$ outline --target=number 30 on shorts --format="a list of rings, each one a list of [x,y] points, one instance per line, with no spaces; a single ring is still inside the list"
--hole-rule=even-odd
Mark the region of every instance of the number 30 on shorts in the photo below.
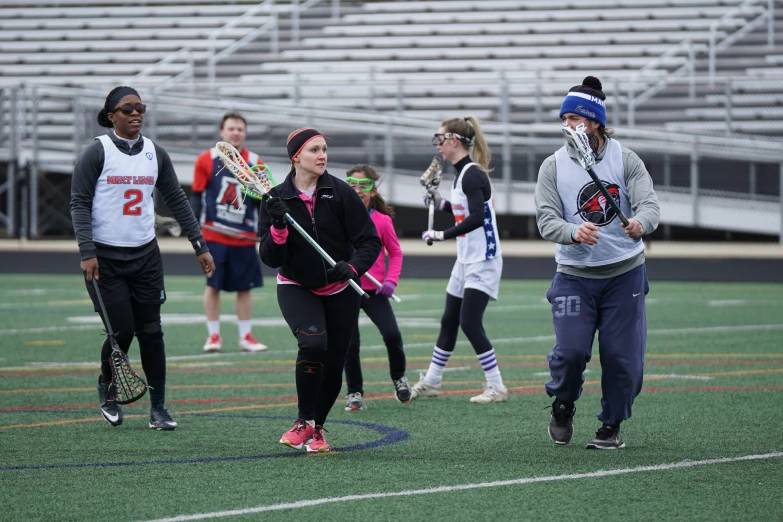
[[[581,307],[580,296],[561,296],[554,299],[553,304],[554,309],[553,314],[555,317],[572,316],[579,316]]]

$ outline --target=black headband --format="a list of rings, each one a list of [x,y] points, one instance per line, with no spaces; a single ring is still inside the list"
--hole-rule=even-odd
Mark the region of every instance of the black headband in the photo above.
[[[134,95],[140,98],[140,97],[137,91],[130,87],[124,86],[117,89],[111,96],[107,98],[106,103],[105,109],[107,113],[112,112],[115,108],[118,102],[124,97],[130,95]]]
[[[289,159],[294,160],[296,156],[300,153],[303,147],[311,140],[318,137],[324,138],[320,132],[312,128],[306,128],[301,130],[289,138],[286,144]]]

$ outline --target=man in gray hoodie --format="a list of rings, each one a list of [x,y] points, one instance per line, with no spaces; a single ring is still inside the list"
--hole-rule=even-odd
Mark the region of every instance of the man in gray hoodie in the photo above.
[[[632,403],[642,388],[646,335],[645,297],[649,290],[645,266],[644,243],[639,239],[657,228],[660,212],[651,177],[639,157],[612,137],[613,131],[606,128],[605,96],[598,78],[586,77],[582,84],[571,88],[561,107],[560,116],[565,126],[582,129],[588,136],[597,161],[593,169],[629,221],[628,226],[623,224],[585,169],[580,165],[576,151],[566,144],[544,161],[540,168],[535,194],[537,224],[543,238],[556,243],[557,272],[546,297],[551,304],[556,341],[548,359],[551,379],[545,384],[547,395],[554,397],[548,435],[555,444],[568,445],[573,435],[574,404],[581,395],[586,365],[591,360],[593,340],[597,329],[602,371],[602,409],[597,416],[602,424],[587,449],[617,449],[625,447],[620,431],[620,423],[631,417]]]

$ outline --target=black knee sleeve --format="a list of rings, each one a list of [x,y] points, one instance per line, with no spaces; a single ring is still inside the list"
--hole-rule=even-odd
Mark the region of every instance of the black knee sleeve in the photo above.
[[[166,371],[165,354],[165,346],[163,340],[163,334],[160,322],[156,322],[144,323],[137,326],[136,335],[139,341],[140,352],[143,368],[148,380],[165,380]]]
[[[139,341],[141,351],[155,351],[159,349],[163,349],[163,334],[160,321],[156,322],[153,322],[141,324],[136,331],[135,334]]]

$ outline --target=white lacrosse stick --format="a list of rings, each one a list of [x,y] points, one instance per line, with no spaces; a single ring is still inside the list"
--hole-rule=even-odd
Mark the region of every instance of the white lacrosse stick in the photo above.
[[[268,193],[275,185],[271,172],[266,165],[259,166],[254,169],[248,165],[234,146],[226,142],[217,142],[216,147],[220,159],[242,186],[242,192],[253,198],[261,200],[269,198]],[[323,258],[332,267],[337,264],[334,260],[287,212],[284,217]],[[360,296],[369,297],[354,280],[348,280],[351,286]]]
[[[625,226],[628,226],[629,221],[620,208],[618,204],[610,194],[593,169],[595,162],[595,156],[589,144],[589,138],[585,132],[583,125],[578,126],[576,130],[566,125],[561,129],[567,141],[577,152],[579,163],[587,172],[595,183],[609,205],[610,205]]]
[[[421,184],[428,190],[428,225],[427,230],[432,230],[434,225],[434,218],[435,204],[433,195],[429,193],[429,189],[438,189],[443,173],[443,164],[441,159],[439,156],[435,156],[427,170],[421,175],[420,180]],[[427,243],[430,247],[433,243],[432,239],[427,239]]]

